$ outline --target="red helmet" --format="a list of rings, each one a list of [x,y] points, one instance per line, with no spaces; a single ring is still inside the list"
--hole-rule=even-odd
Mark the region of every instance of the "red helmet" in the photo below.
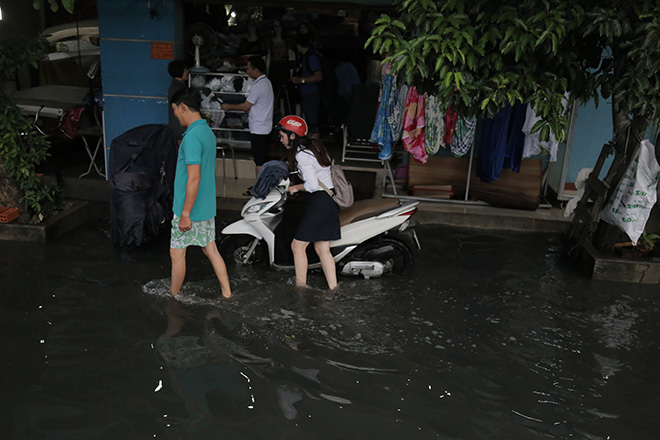
[[[279,123],[278,129],[296,134],[300,137],[303,137],[307,135],[308,129],[307,125],[304,119],[294,115],[289,115],[281,119]]]

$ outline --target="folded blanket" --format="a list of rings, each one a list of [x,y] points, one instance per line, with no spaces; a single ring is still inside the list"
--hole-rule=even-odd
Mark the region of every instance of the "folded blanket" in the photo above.
[[[257,177],[257,181],[252,190],[253,195],[257,198],[262,199],[266,197],[272,188],[276,187],[280,182],[283,179],[288,175],[288,167],[285,161],[272,160],[265,163],[261,168]]]

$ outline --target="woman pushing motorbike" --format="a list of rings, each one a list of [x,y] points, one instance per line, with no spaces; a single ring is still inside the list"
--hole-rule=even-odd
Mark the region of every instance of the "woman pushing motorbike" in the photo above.
[[[305,213],[292,242],[291,247],[293,254],[297,286],[305,287],[307,283],[308,260],[306,250],[310,243],[314,243],[314,248],[319,258],[328,286],[332,290],[337,288],[336,268],[330,249],[330,241],[341,238],[338,206],[318,182],[321,182],[329,188],[333,188],[331,176],[331,161],[327,151],[317,140],[307,137],[307,123],[299,116],[286,116],[280,120],[278,128],[281,143],[289,152],[288,166],[291,171],[297,169],[303,183],[290,186],[288,191],[292,195],[302,190],[309,193],[305,208]]]

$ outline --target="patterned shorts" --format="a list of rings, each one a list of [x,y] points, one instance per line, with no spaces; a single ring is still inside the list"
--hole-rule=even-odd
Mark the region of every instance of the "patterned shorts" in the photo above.
[[[192,222],[192,230],[185,232],[181,232],[179,229],[179,225],[180,217],[174,215],[172,222],[170,248],[177,249],[184,249],[191,245],[204,247],[210,242],[216,240],[215,227],[215,217],[205,221]]]

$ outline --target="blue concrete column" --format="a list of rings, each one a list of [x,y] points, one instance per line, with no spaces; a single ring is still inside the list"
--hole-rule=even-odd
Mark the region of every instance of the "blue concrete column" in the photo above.
[[[106,158],[109,158],[109,149],[113,139],[131,128],[150,123],[167,123],[168,118],[167,101],[167,93],[171,80],[166,68],[172,58],[183,58],[183,9],[181,0],[98,0],[98,10],[101,56],[101,65],[104,100],[104,112],[106,143]],[[157,13],[152,14],[149,5]]]

